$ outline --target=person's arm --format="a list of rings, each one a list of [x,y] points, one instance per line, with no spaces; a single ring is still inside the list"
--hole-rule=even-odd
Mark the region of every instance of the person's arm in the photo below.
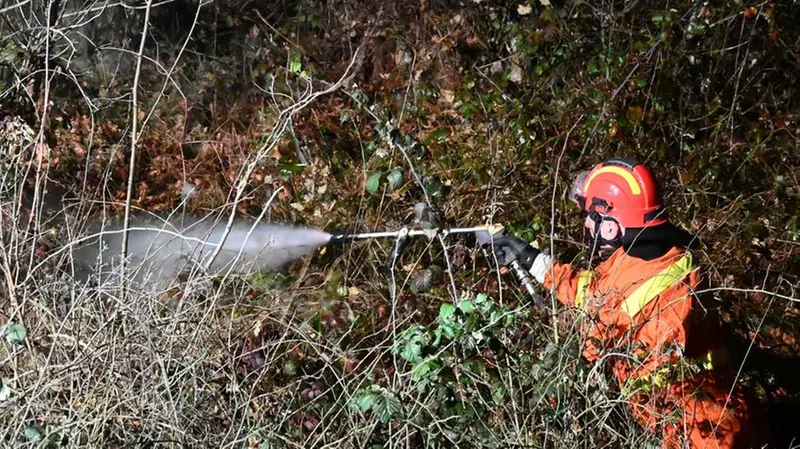
[[[591,291],[592,285],[592,278],[587,276],[588,272],[582,272],[568,264],[562,264],[555,262],[549,254],[541,252],[523,240],[513,236],[503,236],[493,237],[492,243],[498,264],[502,266],[507,266],[514,262],[518,263],[533,276],[535,280],[546,288],[554,290],[557,299],[562,303],[569,306],[582,306],[582,301],[575,301],[580,297],[578,292],[583,292],[583,297]]]
[[[553,260],[551,255],[544,253],[539,253],[535,259],[529,271],[532,276],[544,287],[554,292],[559,302],[568,306],[575,306],[576,302],[577,294],[580,288],[585,294],[592,290],[592,280],[588,273],[580,270],[569,264],[563,264]]]

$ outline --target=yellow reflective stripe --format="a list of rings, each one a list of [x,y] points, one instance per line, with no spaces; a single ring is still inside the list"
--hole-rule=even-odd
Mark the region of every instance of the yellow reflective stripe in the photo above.
[[[647,394],[657,389],[667,386],[670,382],[670,378],[674,377],[675,381],[682,381],[701,371],[711,371],[728,363],[728,355],[725,349],[714,350],[695,358],[689,359],[682,359],[673,364],[668,364],[664,366],[652,373],[629,379],[620,385],[622,393],[628,396],[638,393],[643,393]],[[673,377],[672,373],[678,373]]]
[[[709,371],[722,366],[728,364],[729,360],[727,351],[723,348],[718,350],[710,351],[703,355],[692,360],[704,369]]]
[[[654,299],[662,292],[688,274],[693,270],[692,255],[687,252],[681,259],[660,273],[649,279],[638,288],[629,296],[625,300],[622,304],[622,308],[630,317],[634,317],[638,313],[650,302]]]
[[[635,195],[641,195],[641,189],[638,183],[632,173],[621,167],[613,166],[606,166],[597,170],[588,178],[583,187],[583,191],[587,192],[591,183],[596,176],[605,173],[613,173],[623,178],[627,183],[631,191]]]
[[[589,287],[594,276],[594,272],[589,270],[584,270],[579,273],[578,278],[576,294],[575,299],[575,306],[579,308],[583,308],[586,302]]]

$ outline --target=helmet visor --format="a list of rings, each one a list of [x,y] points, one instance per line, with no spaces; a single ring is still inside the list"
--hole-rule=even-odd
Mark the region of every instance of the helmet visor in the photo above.
[[[579,206],[581,210],[585,210],[585,196],[584,187],[589,175],[590,170],[585,170],[580,172],[576,175],[574,179],[568,195],[570,200],[574,202]]]

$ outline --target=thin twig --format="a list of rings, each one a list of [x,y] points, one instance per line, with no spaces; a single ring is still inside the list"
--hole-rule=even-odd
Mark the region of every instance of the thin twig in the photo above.
[[[558,187],[558,178],[561,162],[569,143],[569,139],[572,132],[583,119],[584,115],[582,114],[574,123],[565,136],[562,149],[557,159],[554,175],[552,199],[551,200],[551,218],[550,247],[551,253],[554,249],[555,219],[556,214],[555,205]],[[555,293],[555,285],[553,285],[550,296],[551,300],[552,314],[552,323],[554,335],[554,342],[558,343],[559,339],[558,328],[558,319],[557,310],[558,304]]]
[[[147,0],[142,32],[133,83],[132,90],[132,128],[131,133],[130,156],[124,217],[123,222],[123,234],[121,246],[121,273],[124,273],[126,268],[129,233],[127,229],[129,225],[134,181],[135,174],[138,137],[137,133],[138,117],[138,87],[145,44],[149,27],[149,19],[151,10],[152,0]],[[126,289],[122,289],[124,294]]]

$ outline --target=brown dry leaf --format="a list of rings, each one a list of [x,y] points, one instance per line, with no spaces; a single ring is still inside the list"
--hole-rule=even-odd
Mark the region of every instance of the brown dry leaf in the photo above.
[[[442,90],[440,93],[439,102],[447,104],[452,104],[454,100],[454,92],[450,90]]]
[[[466,40],[467,45],[472,46],[476,46],[480,45],[481,41],[478,37],[473,35],[473,36],[468,37]]]
[[[50,150],[46,143],[40,141],[36,143],[35,148],[36,160],[44,165],[48,164]]]
[[[640,106],[631,106],[628,110],[626,114],[628,120],[635,122],[641,121],[644,116],[644,109]]]
[[[254,325],[253,332],[252,332],[255,337],[258,337],[261,333],[263,327],[262,326],[262,322],[261,320],[257,320],[256,324]]]
[[[532,13],[532,7],[528,4],[519,4],[517,7],[517,13],[522,16],[526,16]]]
[[[280,160],[282,156],[280,150],[280,145],[275,145],[270,152],[269,157],[276,160]]]
[[[609,132],[609,136],[611,137],[615,137],[619,131],[619,127],[618,123],[614,122],[611,126]]]

